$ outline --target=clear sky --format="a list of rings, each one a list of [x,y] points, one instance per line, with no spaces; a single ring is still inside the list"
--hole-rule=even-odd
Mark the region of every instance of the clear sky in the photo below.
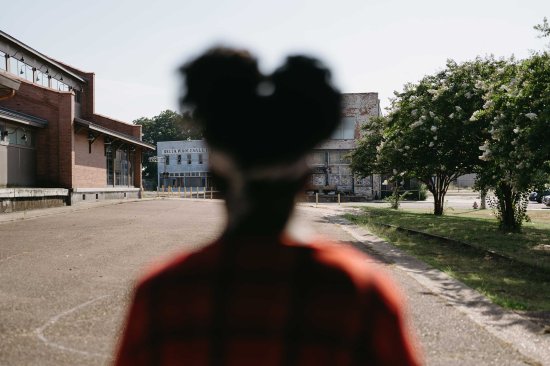
[[[96,112],[130,122],[139,117],[151,117],[166,109],[177,110],[177,99],[181,82],[175,70],[184,62],[212,45],[223,44],[248,48],[259,58],[262,70],[267,73],[279,65],[287,54],[304,53],[319,57],[332,68],[337,86],[344,92],[378,92],[383,107],[388,105],[388,98],[406,82],[413,82],[444,67],[447,58],[461,61],[485,55],[526,57],[530,50],[542,50],[546,41],[537,38],[532,26],[541,22],[544,16],[550,17],[550,0],[458,0],[341,0],[337,1],[283,0],[273,1],[233,0],[93,0],[26,0],[22,2],[2,0],[0,16],[0,29],[39,51],[83,70],[96,72]]]

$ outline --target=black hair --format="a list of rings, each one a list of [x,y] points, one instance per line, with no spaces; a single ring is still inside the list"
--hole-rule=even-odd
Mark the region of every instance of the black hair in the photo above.
[[[213,48],[194,60],[186,64],[180,69],[185,81],[185,92],[181,99],[182,103],[193,108],[195,118],[199,123],[207,142],[211,147],[228,153],[243,167],[286,163],[291,162],[301,157],[321,141],[328,138],[340,121],[341,111],[341,97],[339,91],[332,85],[330,71],[318,60],[305,56],[292,56],[287,58],[285,63],[271,75],[265,76],[260,73],[256,59],[249,52],[226,48]]]

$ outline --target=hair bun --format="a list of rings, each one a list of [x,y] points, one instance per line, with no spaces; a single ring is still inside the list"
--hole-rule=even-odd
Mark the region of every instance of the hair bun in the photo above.
[[[317,144],[328,137],[340,121],[341,109],[341,97],[339,92],[331,83],[331,72],[318,60],[304,56],[296,56],[288,57],[285,63],[270,76],[262,76],[258,69],[257,60],[245,51],[223,48],[214,48],[181,68],[186,84],[186,92],[182,99],[183,103],[192,107],[196,118],[201,126],[208,144],[213,147],[229,153],[243,166],[282,163],[293,161],[301,157]]]

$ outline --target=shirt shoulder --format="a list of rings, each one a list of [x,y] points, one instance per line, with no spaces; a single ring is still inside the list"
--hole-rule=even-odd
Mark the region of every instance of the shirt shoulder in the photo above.
[[[358,292],[369,296],[374,292],[378,294],[390,307],[395,309],[401,307],[403,302],[403,296],[387,271],[382,264],[367,254],[353,247],[338,242],[334,242],[324,239],[318,239],[307,244],[313,251],[313,255],[316,260],[321,265],[339,272],[347,276],[356,288]]]

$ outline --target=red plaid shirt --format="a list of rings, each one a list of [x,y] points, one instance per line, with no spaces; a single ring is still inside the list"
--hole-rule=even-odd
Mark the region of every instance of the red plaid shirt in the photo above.
[[[351,248],[326,242],[305,245],[286,239],[244,239],[238,242],[220,240],[196,252],[183,255],[144,278],[137,288],[117,357],[116,365],[417,365],[418,358],[411,345],[402,317],[402,302],[390,280],[369,262],[367,256]]]

